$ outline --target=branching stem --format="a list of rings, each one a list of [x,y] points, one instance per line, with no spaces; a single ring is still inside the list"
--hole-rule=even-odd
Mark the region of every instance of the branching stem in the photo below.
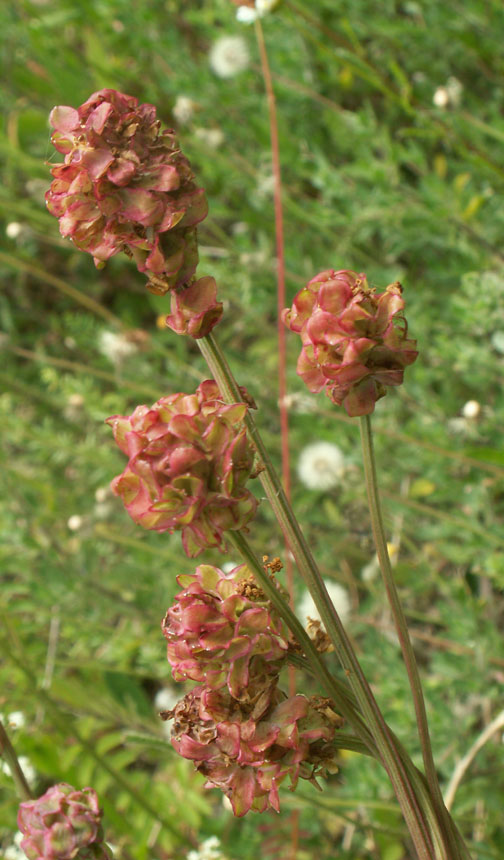
[[[363,717],[374,738],[381,761],[389,776],[416,849],[419,860],[436,860],[433,838],[427,822],[427,813],[415,787],[413,772],[407,768],[392,734],[384,719],[337,613],[331,601],[310,550],[286,497],[281,483],[272,465],[252,415],[248,412],[245,420],[249,437],[255,446],[262,463],[261,482],[284,535],[297,563],[298,569],[311,593],[325,627],[352,688]],[[213,334],[198,340],[198,344],[220,389],[223,398],[228,402],[236,402],[242,400],[239,388]]]

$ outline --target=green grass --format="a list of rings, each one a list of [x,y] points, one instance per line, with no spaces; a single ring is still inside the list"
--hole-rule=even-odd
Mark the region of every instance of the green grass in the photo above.
[[[320,797],[307,784],[294,797],[283,791],[283,814],[233,820],[217,792],[203,791],[201,778],[166,745],[126,741],[127,732],[165,739],[153,705],[154,694],[171,680],[159,623],[177,587],[174,576],[195,566],[182,553],[178,536],[157,535],[134,527],[118,500],[100,492],[124,466],[103,419],[172,392],[192,389],[207,373],[195,344],[155,326],[167,303],[146,293],[141,275],[124,259],[114,258],[103,271],[59,236],[57,221],[45,211],[43,196],[54,160],[47,117],[54,104],[80,104],[98,87],[115,87],[156,105],[163,122],[177,128],[172,111],[179,94],[198,102],[192,121],[178,127],[181,143],[207,192],[211,213],[199,230],[202,253],[198,272],[215,276],[226,313],[217,333],[236,375],[259,403],[258,421],[277,463],[280,453],[276,377],[274,226],[268,116],[253,29],[237,23],[229,0],[119,2],[115,0],[20,0],[3,11],[0,155],[4,175],[1,187],[0,402],[2,493],[0,508],[1,631],[0,712],[23,711],[27,724],[11,734],[17,750],[34,764],[38,793],[60,780],[95,786],[103,798],[108,833],[122,856],[136,860],[185,857],[186,847],[156,817],[164,817],[197,841],[218,834],[228,860],[281,856],[281,842],[290,839],[290,807],[300,808],[300,857],[397,860],[407,856],[404,830],[385,776],[374,762],[349,753]],[[504,13],[501,1],[287,0],[263,22],[278,103],[289,301],[306,280],[325,268],[364,270],[375,285],[403,281],[411,335],[419,340],[420,358],[407,372],[405,386],[379,402],[373,421],[387,527],[402,537],[396,576],[419,656],[440,779],[445,787],[456,765],[503,704],[504,476],[502,375],[504,319],[502,52]],[[405,675],[379,580],[366,581],[360,573],[373,555],[361,468],[358,428],[321,396],[308,396],[296,374],[297,338],[288,335],[288,391],[304,396],[290,416],[294,506],[325,576],[347,585],[354,603],[349,630],[388,721],[418,760],[419,753]],[[502,857],[503,748],[496,737],[479,752],[458,789],[453,810],[477,858]],[[341,486],[326,492],[308,491],[295,476],[302,447],[320,439],[334,441],[350,463]],[[236,77],[221,80],[209,68],[208,50],[216,38],[230,34],[244,37],[251,65]],[[100,334],[120,327],[136,330],[137,351],[116,366],[100,350]],[[264,501],[249,536],[258,553],[281,554],[283,543]],[[0,772],[0,854],[13,840],[17,804],[9,777]],[[462,84],[460,103],[437,109],[433,94],[453,76]],[[224,141],[213,149],[197,129],[221,129]],[[461,409],[471,399],[482,406],[477,418],[465,419]],[[12,221],[22,226],[16,239],[5,233]],[[47,658],[51,640],[56,649],[53,670]],[[81,516],[80,529],[67,527],[74,515]],[[204,559],[219,564],[223,557],[208,552]]]

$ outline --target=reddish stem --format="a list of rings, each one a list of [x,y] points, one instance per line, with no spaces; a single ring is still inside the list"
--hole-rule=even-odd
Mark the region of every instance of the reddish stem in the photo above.
[[[286,305],[285,282],[285,260],[282,197],[282,187],[276,102],[267,53],[261,24],[258,18],[256,24],[256,34],[260,55],[262,71],[268,104],[272,161],[274,181],[274,201],[277,271],[277,331],[278,353],[278,386],[280,421],[282,477],[286,497],[290,501],[291,497],[288,410],[286,397],[287,393],[286,364],[286,331],[281,316],[282,312]],[[290,606],[294,612],[294,596],[293,565],[287,540],[285,540],[285,572]],[[294,810],[291,815],[291,835],[290,854],[291,860],[295,860],[297,853],[299,837],[299,811]],[[296,691],[296,671],[294,666],[289,666],[288,672],[289,682],[289,692],[292,697]]]
[[[285,278],[285,263],[281,174],[276,103],[269,63],[260,20],[256,20],[256,33],[260,54],[261,64],[268,104],[272,160],[274,183],[274,200],[277,270],[277,325],[278,347],[278,380],[281,438],[282,476],[286,496],[290,501],[290,465],[288,433],[289,429],[288,418],[286,368],[286,330],[281,318],[282,312],[286,305]],[[287,582],[292,606],[293,586],[292,565],[287,554],[286,561]]]

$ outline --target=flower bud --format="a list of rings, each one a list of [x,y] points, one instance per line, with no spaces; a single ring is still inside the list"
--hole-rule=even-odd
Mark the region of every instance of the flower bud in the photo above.
[[[18,826],[25,838],[21,841],[21,847],[29,860],[108,860],[112,856],[108,848],[103,842],[103,833],[101,824],[102,812],[99,806],[96,792],[89,787],[79,791],[64,782],[50,788],[37,800],[27,801],[20,804],[18,816]]]

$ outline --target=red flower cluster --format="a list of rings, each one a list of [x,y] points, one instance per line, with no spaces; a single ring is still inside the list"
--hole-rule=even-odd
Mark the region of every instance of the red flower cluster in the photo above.
[[[64,162],[52,168],[53,181],[46,198],[49,211],[59,219],[61,235],[70,237],[77,247],[92,254],[97,266],[123,250],[133,258],[138,268],[149,276],[149,288],[162,294],[171,288],[188,284],[194,275],[198,260],[195,226],[207,216],[207,205],[204,190],[197,187],[188,160],[182,154],[173,130],[161,130],[155,107],[149,104],[138,104],[137,98],[104,88],[95,93],[77,109],[66,106],[54,107],[49,119],[55,130],[52,141],[56,149],[65,156]]]
[[[242,702],[251,702],[273,676],[277,676],[285,660],[288,646],[285,626],[270,602],[256,585],[243,565],[236,568],[227,575],[217,568],[209,565],[200,565],[194,574],[177,576],[177,581],[183,588],[168,611],[162,624],[163,633],[167,641],[167,654],[176,682],[189,679],[203,683],[216,690],[226,687],[233,698]]]
[[[286,325],[301,336],[303,346],[298,360],[297,371],[311,392],[318,392],[324,389],[334,403],[344,406],[350,416],[364,415],[373,412],[376,401],[386,394],[386,386],[397,386],[403,382],[404,368],[414,362],[418,354],[415,341],[407,338],[407,324],[402,314],[404,303],[401,285],[397,283],[389,285],[384,292],[378,294],[369,286],[365,275],[346,270],[338,271],[328,270],[318,274],[296,295],[292,308],[284,311],[283,318]]]
[[[299,695],[288,697],[277,687],[280,672],[286,661],[288,647],[287,632],[275,609],[243,565],[226,574],[213,566],[203,565],[192,575],[180,575],[177,580],[183,587],[161,625],[167,641],[168,658],[176,680],[192,679],[200,682],[173,710],[162,713],[163,719],[173,719],[172,743],[179,754],[191,760],[207,780],[206,787],[219,787],[229,797],[235,814],[240,817],[250,810],[261,812],[269,808],[279,810],[278,787],[288,776],[293,790],[299,777],[314,780],[315,774],[334,771],[334,732],[343,722],[333,710],[329,700],[309,699]]]
[[[37,800],[27,801],[20,804],[18,816],[18,826],[24,837],[20,845],[29,860],[109,860],[112,855],[103,841],[103,833],[101,823],[102,812],[99,807],[97,795],[93,789],[87,788],[79,791],[64,782],[50,788]]]
[[[314,781],[316,773],[335,770],[333,740],[336,727],[342,724],[334,713],[334,721],[327,716],[328,706],[319,707],[303,696],[298,695],[287,698],[273,685],[267,688],[268,695],[263,695],[250,709],[233,699],[226,690],[217,691],[207,687],[196,687],[164,717],[174,719],[172,743],[179,754],[194,761],[196,769],[206,777],[206,787],[218,787],[229,797],[235,816],[242,816],[250,810],[262,812],[269,808],[279,811],[278,787],[288,776],[293,791],[299,777]]]
[[[254,517],[257,501],[245,485],[253,469],[254,452],[247,438],[243,420],[248,408],[246,403],[225,404],[220,397],[217,385],[213,380],[203,381],[193,395],[181,393],[162,398],[150,408],[146,406],[138,406],[131,416],[114,416],[106,420],[112,426],[116,442],[129,459],[125,471],[112,482],[112,488],[116,495],[120,495],[132,519],[145,528],[163,532],[181,530],[184,549],[188,556],[197,556],[204,548],[217,547],[223,549],[223,532],[242,529]]]

